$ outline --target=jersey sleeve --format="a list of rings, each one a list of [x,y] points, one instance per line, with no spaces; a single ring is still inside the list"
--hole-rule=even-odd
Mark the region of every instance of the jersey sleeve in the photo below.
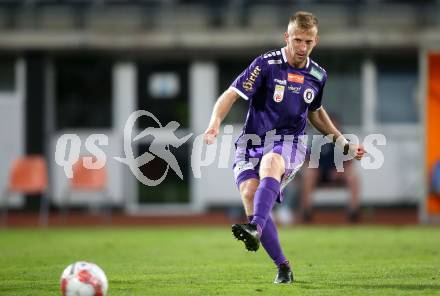
[[[259,56],[236,78],[229,88],[233,90],[237,93],[243,98],[247,100],[251,99],[257,91],[262,84],[262,82],[264,79],[266,68],[267,70],[266,63],[262,56]]]
[[[322,99],[325,86],[327,78],[327,75],[324,75],[324,78],[321,85],[320,89],[318,93],[314,99],[311,103],[309,107],[309,111],[315,111],[322,107]]]

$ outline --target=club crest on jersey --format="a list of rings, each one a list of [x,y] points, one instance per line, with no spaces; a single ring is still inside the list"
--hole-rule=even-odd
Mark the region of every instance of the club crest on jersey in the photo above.
[[[282,101],[283,99],[284,94],[285,86],[280,85],[276,85],[275,88],[275,90],[273,96],[273,100],[278,103]]]
[[[315,93],[313,89],[312,88],[308,88],[304,91],[303,95],[304,101],[308,104],[310,104],[313,100],[315,96]]]

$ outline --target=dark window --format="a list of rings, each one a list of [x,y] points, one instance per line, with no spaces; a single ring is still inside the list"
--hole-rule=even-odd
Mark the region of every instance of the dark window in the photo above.
[[[159,184],[155,186],[147,186],[138,181],[138,196],[140,204],[156,204],[179,203],[189,203],[189,178],[191,174],[189,163],[190,163],[190,148],[188,144],[184,144],[176,149],[169,144],[169,151],[175,156],[183,176],[183,180],[179,178],[175,171],[162,159],[156,156],[149,162],[140,167],[140,169],[145,176],[152,180],[158,180],[164,175],[168,166],[168,171],[163,181]],[[151,150],[151,142],[148,144],[138,146],[139,154],[140,155]]]
[[[383,55],[377,56],[375,60],[377,67],[377,106],[376,113],[378,121],[382,123],[409,123],[418,121],[418,105],[417,101],[418,85],[418,76],[417,53],[402,55],[398,55],[394,54]]]
[[[111,61],[93,57],[88,58],[61,58],[56,60],[56,110],[57,118],[56,120],[58,129],[69,128],[110,128],[112,124],[112,66]]]
[[[253,59],[251,56],[247,58],[218,60],[217,64],[219,68],[219,95],[227,89],[232,83],[251,63]],[[245,119],[248,111],[248,102],[244,99],[240,98],[233,106],[222,124],[244,124]]]
[[[360,126],[361,122],[361,67],[363,59],[360,54],[345,52],[324,50],[313,55],[312,59],[327,71],[328,77],[324,90],[322,104],[328,112],[337,116],[343,125],[349,125]]]
[[[167,63],[145,62],[140,63],[138,67],[138,108],[152,113],[161,123],[164,126],[171,121],[175,121],[179,122],[181,127],[185,128],[189,128],[188,70],[188,66],[187,62],[170,62]],[[145,128],[149,125],[144,121],[139,119],[139,128]]]
[[[0,92],[11,92],[15,91],[15,62],[16,62],[15,58],[0,58]]]

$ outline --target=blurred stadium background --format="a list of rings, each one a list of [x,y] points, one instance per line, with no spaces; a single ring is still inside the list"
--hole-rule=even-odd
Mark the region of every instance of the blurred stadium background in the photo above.
[[[147,187],[138,182],[128,167],[114,160],[113,156],[123,156],[123,128],[128,117],[134,110],[143,109],[155,114],[163,125],[174,119],[181,124],[177,135],[201,134],[207,125],[212,107],[217,97],[256,55],[284,45],[282,35],[290,15],[297,10],[307,10],[316,14],[320,22],[320,43],[311,56],[330,73],[323,101],[328,110],[340,118],[345,132],[357,134],[361,139],[372,132],[386,135],[387,145],[378,147],[384,152],[385,163],[379,170],[358,170],[361,177],[361,204],[364,209],[405,209],[422,222],[435,221],[440,211],[439,198],[429,193],[429,180],[432,167],[440,158],[440,144],[438,138],[440,103],[440,1],[321,0],[299,1],[231,0],[227,1],[165,0],[0,0],[0,129],[2,142],[0,157],[0,189],[7,190],[12,162],[22,155],[42,155],[47,164],[48,186],[44,193],[26,199],[26,194],[15,194],[6,200],[10,211],[9,222],[17,224],[28,215],[38,213],[40,199],[47,198],[51,213],[58,213],[69,185],[63,169],[55,163],[55,145],[60,136],[67,133],[77,133],[82,141],[82,154],[86,138],[91,134],[101,133],[109,136],[108,146],[101,146],[107,156],[107,198],[100,193],[73,193],[69,201],[75,210],[92,210],[103,203],[112,207],[119,217],[134,217],[136,223],[166,220],[148,220],[140,217],[170,217],[207,214],[225,210],[229,216],[240,212],[240,202],[230,168],[218,168],[217,163],[202,169],[202,179],[194,178],[190,165],[192,139],[174,152],[185,176],[183,182],[171,170],[163,183],[155,187]],[[323,208],[344,207],[347,199],[347,192],[332,189],[318,191],[314,204]],[[232,124],[237,134],[246,114],[246,105],[244,101],[236,105],[224,124]],[[161,177],[167,163],[157,159],[141,168],[145,175],[154,178]],[[132,145],[139,155],[148,148],[152,139],[147,137],[140,143]],[[139,132],[151,123],[141,120],[137,127]]]

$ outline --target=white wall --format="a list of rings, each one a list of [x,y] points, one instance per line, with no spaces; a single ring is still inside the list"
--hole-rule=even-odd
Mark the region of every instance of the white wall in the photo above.
[[[24,106],[25,94],[25,61],[20,59],[16,61],[15,72],[15,91],[11,92],[0,92],[0,131],[1,139],[0,168],[0,188],[2,193],[6,188],[9,177],[9,173],[13,160],[20,156],[22,156],[25,150],[25,110]],[[20,197],[8,200],[10,205],[19,205],[23,203],[23,199]]]

